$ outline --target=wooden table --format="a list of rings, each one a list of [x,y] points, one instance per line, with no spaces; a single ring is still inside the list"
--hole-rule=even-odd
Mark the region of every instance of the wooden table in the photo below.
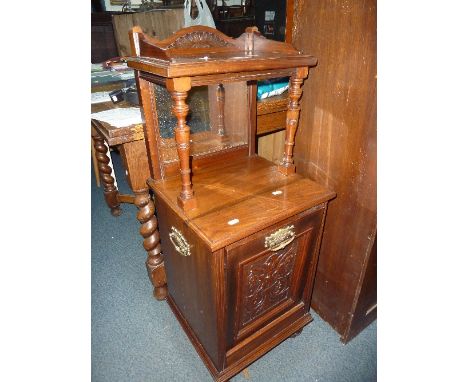
[[[92,135],[96,155],[96,159],[100,178],[103,185],[105,200],[111,211],[112,215],[117,216],[121,215],[120,203],[134,203],[136,194],[146,191],[148,187],[145,181],[150,177],[142,123],[123,127],[116,127],[104,122],[93,119],[91,119]],[[112,175],[112,169],[109,164],[111,160],[108,147],[112,147],[118,150],[122,157],[128,183],[134,195],[121,194],[118,190],[115,179]],[[117,104],[112,103],[109,99],[109,102],[92,104],[91,109],[92,113],[98,112],[115,108],[135,107],[124,101]],[[113,84],[111,85],[93,86],[92,92],[103,91],[110,91],[117,88],[122,84]]]

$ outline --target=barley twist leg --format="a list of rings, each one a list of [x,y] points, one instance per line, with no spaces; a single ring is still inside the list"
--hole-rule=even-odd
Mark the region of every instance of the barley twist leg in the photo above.
[[[141,223],[140,234],[144,237],[143,245],[147,253],[146,268],[147,266],[148,275],[154,287],[153,294],[157,300],[164,300],[167,295],[166,273],[165,272],[164,263],[161,251],[160,238],[158,227],[157,219],[155,215],[155,207],[147,190],[135,193],[135,204],[138,208],[137,219]]]
[[[121,214],[120,203],[118,196],[118,192],[117,188],[115,184],[115,180],[112,175],[112,168],[109,166],[110,160],[108,148],[104,142],[104,138],[99,135],[95,135],[93,138],[96,155],[100,177],[104,187],[104,194],[106,202],[111,211],[112,216],[118,216]]]

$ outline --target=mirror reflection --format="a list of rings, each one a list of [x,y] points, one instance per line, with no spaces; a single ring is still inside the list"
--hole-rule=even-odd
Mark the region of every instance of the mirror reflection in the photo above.
[[[186,118],[186,123],[190,129],[190,156],[201,156],[242,146],[247,146],[247,133],[249,122],[247,87],[246,82],[238,82],[194,87],[189,90],[186,101],[189,108],[189,112]],[[154,84],[156,110],[160,136],[159,145],[160,160],[164,163],[174,162],[178,161],[178,157],[175,139],[175,129],[177,125],[177,120],[172,111],[173,100],[168,90],[162,85]]]
[[[189,107],[189,113],[186,120],[192,134],[210,130],[209,102],[208,101],[208,86],[193,87],[189,92],[186,101]],[[154,83],[155,89],[156,101],[156,105],[158,116],[158,120],[160,135],[163,138],[174,138],[174,131],[177,121],[172,112],[172,99],[170,94],[165,87]]]

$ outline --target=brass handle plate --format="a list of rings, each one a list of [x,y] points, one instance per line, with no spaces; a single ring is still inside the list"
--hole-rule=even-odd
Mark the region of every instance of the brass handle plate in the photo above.
[[[180,231],[176,229],[176,228],[172,226],[171,228],[171,232],[169,234],[169,238],[171,241],[175,249],[180,255],[185,256],[190,256],[191,252],[190,251],[190,245]]]
[[[277,251],[285,247],[292,242],[295,238],[295,234],[293,230],[295,225],[291,225],[286,227],[285,227],[278,230],[265,238],[265,248],[267,248],[271,251]]]

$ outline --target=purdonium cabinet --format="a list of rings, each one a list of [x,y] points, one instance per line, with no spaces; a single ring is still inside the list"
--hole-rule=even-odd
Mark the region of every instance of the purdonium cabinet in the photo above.
[[[144,34],[139,26],[129,31],[133,54],[126,61],[135,70],[144,117],[144,131],[151,176],[148,182],[149,189],[136,194],[144,246],[148,254],[147,267],[156,298],[167,302],[215,381],[226,381],[287,338],[300,332],[312,319],[309,309],[321,238],[328,201],[335,196],[333,192],[313,181],[296,174],[293,156],[293,147],[299,116],[302,84],[317,61],[313,56],[299,52],[289,44],[265,39],[254,26],[234,40],[212,28],[199,26],[182,29],[163,41]],[[257,80],[289,77],[288,101],[284,154],[281,161],[275,164],[255,154]]]

